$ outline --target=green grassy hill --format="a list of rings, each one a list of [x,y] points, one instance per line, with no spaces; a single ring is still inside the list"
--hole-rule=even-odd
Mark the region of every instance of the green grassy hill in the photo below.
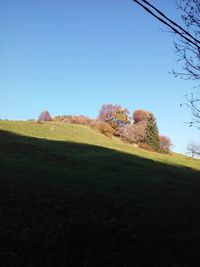
[[[29,266],[33,267],[48,266],[143,266],[198,266],[200,262],[200,165],[200,161],[178,154],[165,155],[146,151],[130,145],[126,145],[117,139],[110,139],[84,126],[51,122],[40,124],[33,122],[0,121],[0,128],[0,239],[0,266]]]
[[[161,153],[150,152],[136,147],[132,145],[124,144],[123,142],[116,138],[111,139],[85,126],[73,124],[56,123],[52,122],[39,124],[35,122],[9,121],[0,121],[0,130],[10,131],[17,134],[31,137],[35,137],[48,140],[73,142],[92,145],[104,147],[112,149],[142,157],[160,162],[167,163],[171,165],[176,165],[198,169],[200,170],[200,160],[195,159],[179,154],[173,153],[169,155],[159,154]]]

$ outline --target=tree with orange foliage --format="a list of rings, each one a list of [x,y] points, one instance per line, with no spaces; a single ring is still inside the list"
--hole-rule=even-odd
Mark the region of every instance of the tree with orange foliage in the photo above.
[[[122,109],[120,105],[104,104],[101,108],[99,112],[99,114],[97,120],[103,122],[107,122],[112,128],[116,129],[130,123],[129,118],[129,112],[127,108]]]
[[[111,126],[115,129],[120,128],[118,127],[122,127],[130,123],[128,113],[129,115],[129,112],[127,108],[123,109],[120,107],[118,107],[115,112],[114,111],[113,117],[111,121]]]
[[[135,124],[136,124],[142,121],[147,121],[149,117],[150,112],[140,109],[138,110],[136,110],[133,114],[134,125]]]

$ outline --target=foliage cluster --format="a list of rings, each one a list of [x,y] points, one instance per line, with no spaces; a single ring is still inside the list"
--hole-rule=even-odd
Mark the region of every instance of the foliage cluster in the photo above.
[[[108,123],[106,122],[101,122],[97,124],[96,127],[96,128],[98,131],[106,136],[111,138],[115,133],[115,129]]]
[[[119,136],[124,142],[132,144],[135,143],[139,144],[141,148],[142,147],[148,150],[151,150],[159,152],[169,153],[172,145],[171,141],[168,137],[164,136],[160,137],[157,125],[155,116],[151,112],[140,109],[133,112],[132,118],[129,117],[130,112],[126,108],[122,109],[121,106],[117,105],[108,104],[104,104],[101,108],[97,120],[109,124],[115,130],[114,135]]]
[[[147,121],[150,113],[147,111],[140,109],[138,110],[136,110],[133,114],[133,119],[135,124],[136,124],[142,121]]]
[[[92,119],[88,117],[82,115],[78,116],[72,115],[59,115],[54,117],[52,121],[59,122],[86,125],[110,138],[114,135],[120,138],[126,143],[137,144],[144,149],[156,151],[158,152],[169,153],[172,145],[171,141],[168,137],[164,136],[159,137],[159,133],[157,125],[155,116],[151,112],[141,109],[134,111],[132,117],[129,116],[130,112],[127,108],[123,108],[119,105],[105,104],[101,106],[97,119]],[[50,116],[48,112],[46,111],[40,114],[39,121],[49,120]]]
[[[52,119],[55,121],[67,123],[79,124],[84,125],[89,125],[91,121],[91,119],[87,117],[82,115],[78,116],[72,115],[60,115],[56,116]]]
[[[111,125],[115,130],[119,128],[120,127],[122,127],[130,123],[128,113],[129,115],[129,112],[127,108],[123,109],[120,107],[118,107],[115,111],[114,113],[111,121]]]

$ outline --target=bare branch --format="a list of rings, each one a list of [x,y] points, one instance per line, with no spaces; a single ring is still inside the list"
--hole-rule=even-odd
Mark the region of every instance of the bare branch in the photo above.
[[[166,16],[156,8],[145,0],[140,0],[142,1],[140,2],[139,0],[131,0],[141,6],[144,9],[149,13],[160,21],[167,26],[172,29],[172,31],[180,36],[187,41],[195,46],[200,50],[200,46],[197,44],[200,44],[200,41],[198,40],[188,32],[185,30],[180,26],[170,19],[166,18],[168,17]],[[141,2],[147,3],[146,4],[151,7],[162,16],[160,17],[157,15]],[[183,32],[178,31],[179,28]],[[170,23],[166,22],[169,21]],[[174,27],[177,27],[177,29]],[[165,19],[167,20],[164,20]],[[172,26],[173,25],[175,26]]]
[[[177,61],[183,63],[182,71],[175,71],[171,72],[176,76],[174,77],[179,77],[185,80],[193,80],[200,81],[200,0],[176,0],[177,6],[181,12],[181,16],[183,23],[183,27],[173,20],[166,15],[147,0],[131,0],[140,6],[146,11],[170,29],[170,32],[174,35],[175,39],[174,44],[176,54],[178,58]],[[186,98],[187,102],[185,104],[190,110],[192,115],[192,119],[188,126],[194,126],[200,129],[200,98],[192,94],[188,97],[187,95]]]

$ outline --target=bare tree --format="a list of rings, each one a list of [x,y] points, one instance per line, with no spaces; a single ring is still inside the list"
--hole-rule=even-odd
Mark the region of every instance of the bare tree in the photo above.
[[[175,37],[174,45],[175,47],[175,51],[179,61],[183,64],[182,71],[174,71],[173,69],[173,74],[177,77],[181,77],[182,79],[200,81],[200,0],[176,0],[177,6],[180,11],[183,24],[183,26],[179,25],[178,23],[167,16],[161,11],[148,1],[144,0],[131,0],[135,3],[142,7],[146,11],[170,29],[170,31]],[[190,121],[190,126],[196,126],[200,129],[200,99],[192,93],[191,95],[186,97],[187,101],[187,106],[191,109],[193,117],[191,123]]]
[[[196,96],[195,97],[193,93],[191,93],[190,96],[186,95],[186,98],[187,102],[183,104],[185,105],[191,110],[192,118],[190,122],[188,122],[188,123],[190,127],[193,126],[197,127],[197,129],[200,129],[200,98]]]
[[[196,156],[200,156],[200,145],[199,145],[192,143],[188,145],[186,149],[187,149],[187,153],[191,154],[192,158],[194,158]]]

